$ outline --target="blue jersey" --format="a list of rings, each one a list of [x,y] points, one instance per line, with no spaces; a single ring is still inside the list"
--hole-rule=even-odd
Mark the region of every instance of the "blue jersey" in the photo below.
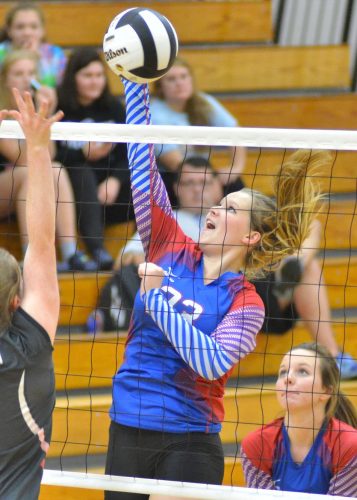
[[[301,463],[296,463],[291,454],[289,437],[283,419],[278,419],[260,429],[249,434],[243,441],[242,445],[243,467],[247,485],[251,487],[269,489],[276,489],[288,491],[347,496],[355,497],[357,493],[356,469],[357,465],[357,431],[352,427],[334,418],[323,424],[308,453]]]
[[[198,245],[185,235],[177,223],[168,200],[166,191],[156,167],[152,146],[130,144],[129,149],[129,162],[131,167],[133,198],[138,229],[147,259],[165,269],[165,276],[160,289],[153,289],[143,295],[137,294],[126,347],[124,361],[113,381],[113,402],[110,413],[112,419],[120,424],[152,430],[172,432],[219,432],[224,415],[223,400],[225,383],[233,366],[243,357],[254,349],[256,335],[260,328],[264,317],[263,305],[253,286],[246,281],[242,273],[227,272],[209,284],[205,284],[203,273],[204,257]],[[147,87],[126,82],[127,107],[128,123],[135,123],[136,117],[144,117],[150,124]],[[128,94],[135,96],[135,104],[128,98]]]

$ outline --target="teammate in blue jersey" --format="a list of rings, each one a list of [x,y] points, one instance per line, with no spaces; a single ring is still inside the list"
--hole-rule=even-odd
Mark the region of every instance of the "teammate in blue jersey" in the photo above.
[[[285,355],[282,361],[276,386],[278,401],[286,412],[285,417],[280,418],[249,434],[242,442],[242,457],[245,479],[249,487],[311,493],[357,497],[356,471],[357,465],[357,415],[352,403],[341,393],[339,371],[335,360],[325,348],[316,344],[301,344]]]
[[[253,350],[265,315],[262,302],[243,272],[250,275],[277,263],[285,256],[294,252],[305,238],[319,198],[312,177],[306,175],[309,161],[299,161],[299,156],[284,165],[277,195],[277,203],[260,193],[246,189],[227,195],[219,204],[209,210],[198,244],[184,234],[177,222],[171,208],[164,185],[156,166],[153,145],[129,144],[128,150],[134,206],[137,225],[147,261],[140,265],[141,288],[136,297],[123,363],[113,380],[113,401],[110,412],[111,422],[106,474],[219,484],[223,480],[224,458],[219,434],[224,416],[223,398],[225,384],[234,365]],[[150,125],[150,114],[148,86],[124,81],[127,106],[127,123]],[[106,492],[106,499],[144,499],[145,495]],[[319,164],[325,159],[322,153],[312,153],[310,164]]]

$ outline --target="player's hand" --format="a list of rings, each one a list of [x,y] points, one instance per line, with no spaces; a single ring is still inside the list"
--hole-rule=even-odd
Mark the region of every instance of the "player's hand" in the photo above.
[[[116,200],[120,190],[121,184],[117,178],[113,177],[109,177],[105,180],[99,184],[97,191],[97,196],[100,203],[104,205],[112,205]]]
[[[161,287],[163,278],[164,278],[165,274],[164,270],[159,266],[153,263],[148,263],[144,262],[139,265],[138,272],[140,278],[142,279],[140,288],[140,292],[141,296],[145,293],[152,289]]]
[[[60,120],[63,116],[63,112],[59,111],[52,116],[47,118],[49,106],[47,101],[43,101],[40,103],[38,111],[36,111],[30,92],[25,92],[23,97],[17,88],[13,88],[13,93],[18,109],[19,110],[10,110],[8,113],[10,117],[18,121],[24,133],[27,143],[27,147],[48,147],[50,140],[50,130],[52,125]]]

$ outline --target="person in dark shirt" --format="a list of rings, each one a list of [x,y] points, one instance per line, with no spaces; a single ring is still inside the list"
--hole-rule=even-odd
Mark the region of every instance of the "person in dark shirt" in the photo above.
[[[104,225],[124,222],[134,217],[132,208],[130,208],[130,191],[126,144],[118,143],[114,145],[110,143],[91,143],[76,141],[59,141],[56,159],[67,168],[72,184],[77,205],[79,229],[89,251],[100,265],[101,270],[111,268],[113,260],[103,246],[103,237]],[[65,122],[125,123],[125,110],[119,100],[110,93],[103,61],[95,49],[86,47],[75,50],[70,56],[61,85],[58,89],[59,109],[64,110]]]
[[[37,113],[29,91],[22,98],[18,89],[13,90],[19,111],[1,112],[1,118],[7,115],[18,121],[24,133],[27,145],[28,177],[26,202],[28,245],[24,260],[22,277],[19,265],[15,258],[4,249],[0,249],[0,455],[0,499],[5,500],[34,499],[38,498],[45,458],[51,438],[51,421],[55,400],[55,389],[52,353],[59,313],[59,293],[56,269],[55,236],[55,217],[56,213],[55,196],[49,147],[51,125],[63,117],[60,111],[47,119],[48,102],[42,102]]]

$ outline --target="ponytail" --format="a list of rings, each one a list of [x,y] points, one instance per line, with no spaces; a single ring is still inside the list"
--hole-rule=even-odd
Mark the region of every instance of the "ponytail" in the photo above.
[[[346,423],[355,429],[357,429],[357,414],[354,406],[350,400],[348,399],[346,395],[341,392],[337,394],[337,401],[333,412],[333,416],[339,420]],[[330,400],[326,407],[326,417],[329,413],[329,406]]]
[[[247,255],[245,265],[245,273],[250,277],[257,275],[260,270],[264,272],[274,270],[283,258],[296,252],[300,249],[303,242],[309,234],[312,222],[316,216],[322,196],[318,185],[313,177],[316,171],[325,166],[330,160],[330,154],[326,151],[299,150],[294,153],[284,162],[276,179],[275,186],[275,200],[259,192],[248,189],[241,190],[249,194],[252,200],[251,213],[251,230],[259,232],[261,236],[259,244],[251,248]]]

